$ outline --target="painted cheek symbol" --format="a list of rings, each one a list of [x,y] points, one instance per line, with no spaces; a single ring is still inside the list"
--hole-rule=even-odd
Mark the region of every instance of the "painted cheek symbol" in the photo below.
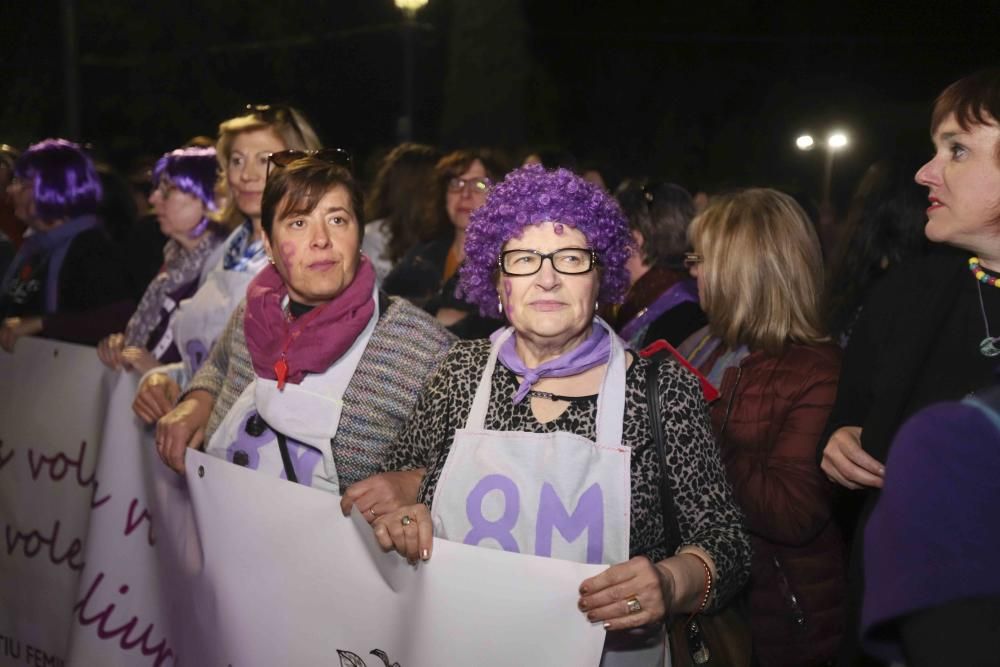
[[[508,314],[513,314],[514,310],[513,304],[511,300],[512,288],[511,280],[508,277],[503,280],[504,291],[507,301],[507,308]]]

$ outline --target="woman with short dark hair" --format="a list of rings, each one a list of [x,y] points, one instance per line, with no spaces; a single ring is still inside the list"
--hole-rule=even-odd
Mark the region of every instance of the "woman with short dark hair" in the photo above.
[[[262,202],[261,228],[269,264],[254,279],[208,359],[195,376],[175,409],[157,422],[156,444],[162,460],[175,470],[183,471],[185,449],[205,443],[207,452],[260,472],[343,495],[345,511],[355,503],[369,521],[414,497],[421,473],[400,473],[369,480],[382,466],[422,387],[454,340],[433,318],[402,299],[391,298],[378,290],[372,265],[361,251],[363,226],[358,216],[364,202],[358,185],[346,168],[326,160],[340,160],[344,153],[327,148],[310,157],[292,150],[273,155]]]

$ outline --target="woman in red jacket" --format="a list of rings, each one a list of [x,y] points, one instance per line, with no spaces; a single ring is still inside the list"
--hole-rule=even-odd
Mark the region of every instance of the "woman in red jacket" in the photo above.
[[[713,425],[730,481],[747,520],[753,547],[749,604],[755,653],[761,665],[824,665],[834,657],[844,629],[843,613],[845,582],[843,541],[831,514],[833,487],[815,464],[815,448],[835,399],[841,353],[823,331],[820,312],[823,266],[818,238],[804,213],[791,197],[770,189],[749,189],[715,200],[692,224],[690,235],[694,252],[686,258],[710,324],[682,344],[682,351],[720,390],[720,398],[710,407]]]

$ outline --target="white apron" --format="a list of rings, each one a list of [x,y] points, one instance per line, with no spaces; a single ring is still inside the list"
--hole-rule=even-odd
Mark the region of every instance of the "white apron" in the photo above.
[[[332,441],[337,431],[343,408],[343,395],[363,355],[379,318],[378,295],[376,289],[373,294],[376,306],[365,328],[340,359],[322,374],[307,374],[300,384],[286,383],[283,390],[278,390],[277,381],[256,377],[244,390],[234,403],[209,442],[206,453],[283,479],[287,478],[280,452],[276,432],[285,437],[292,465],[299,483],[340,495],[339,480],[332,448]]]
[[[604,321],[596,317],[594,323],[608,329],[612,346],[608,366],[597,397],[596,442],[568,432],[536,433],[484,430],[493,374],[500,347],[514,332],[509,327],[492,346],[465,428],[457,430],[438,482],[431,509],[436,536],[458,542],[580,562],[614,564],[629,560],[631,481],[630,468],[631,450],[622,444],[625,397],[626,358],[623,343]],[[605,649],[602,665],[660,665],[663,642],[647,634],[639,647],[628,646],[622,651]],[[573,608],[566,613],[581,613]]]
[[[209,351],[221,334],[233,312],[246,295],[246,291],[257,272],[225,270],[219,266],[207,275],[204,283],[192,297],[181,301],[173,318],[173,335],[184,366],[185,377],[189,381],[207,358]]]

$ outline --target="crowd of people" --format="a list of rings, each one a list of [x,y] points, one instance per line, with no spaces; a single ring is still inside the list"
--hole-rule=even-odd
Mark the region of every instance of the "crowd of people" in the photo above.
[[[998,546],[988,518],[1000,499],[1000,399],[993,389],[1000,351],[1000,69],[972,74],[946,88],[934,103],[930,126],[934,155],[918,170],[899,157],[876,162],[861,181],[835,248],[823,248],[808,206],[775,189],[751,188],[694,196],[681,186],[637,174],[608,191],[608,179],[563,151],[534,150],[514,169],[496,150],[402,144],[386,154],[370,184],[365,184],[347,150],[323,146],[306,117],[292,106],[254,105],[220,124],[215,142],[197,138],[161,156],[138,185],[147,213],[124,223],[109,193],[123,186],[80,145],[53,137],[20,150],[0,144],[0,346],[11,355],[24,335],[92,345],[105,366],[140,378],[132,409],[155,433],[157,453],[169,468],[184,473],[186,450],[194,447],[260,473],[338,494],[344,512],[360,511],[382,547],[414,563],[433,558],[433,538],[608,566],[580,585],[577,611],[607,630],[603,665],[662,665],[667,644],[674,665],[701,664],[725,654],[738,665],[998,665],[992,639],[1000,628],[1000,581],[990,555]],[[496,523],[518,492],[541,500],[539,513]],[[733,650],[738,633],[701,632],[725,616],[744,626],[752,641]],[[559,523],[557,512],[573,511],[574,524]]]

